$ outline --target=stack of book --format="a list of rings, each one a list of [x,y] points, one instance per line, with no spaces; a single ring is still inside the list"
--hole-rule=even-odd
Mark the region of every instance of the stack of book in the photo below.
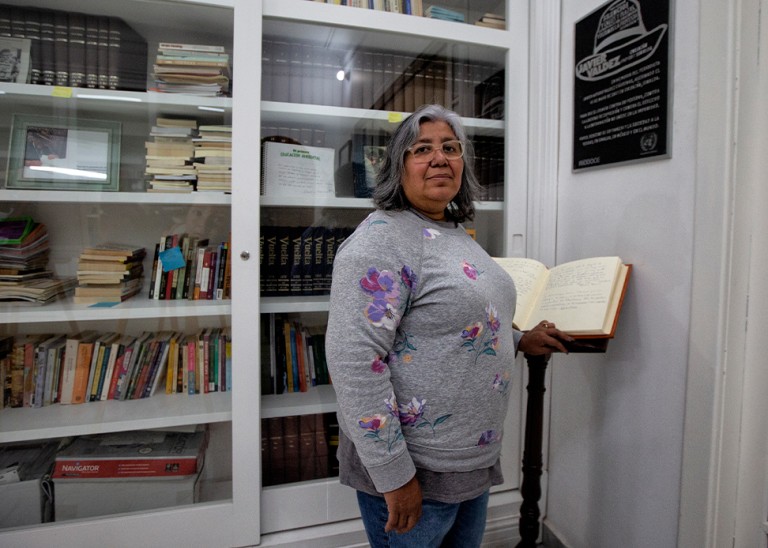
[[[42,223],[36,222],[30,216],[0,219],[0,300],[33,302],[39,304],[44,304],[63,296],[75,286],[76,280],[72,277],[55,277],[52,271],[47,269],[50,251],[47,227]]]
[[[90,304],[102,302],[121,302],[140,292],[143,282],[143,260],[146,253],[144,248],[128,245],[104,244],[99,246],[91,247],[84,249],[79,258],[77,269],[77,277],[78,285],[75,290],[74,302],[78,304]]]
[[[481,18],[476,21],[475,25],[480,26],[491,27],[489,28],[506,29],[506,21],[504,16],[496,14],[490,13],[485,13]]]
[[[194,119],[158,117],[150,132],[150,137],[154,140],[145,142],[146,153],[146,174],[148,178],[148,192],[190,192],[194,190],[197,178],[196,170],[193,165],[194,147],[193,139],[198,136],[198,122]]]
[[[182,93],[201,96],[230,96],[230,58],[223,46],[214,45],[160,42],[154,66],[155,86],[152,91],[171,93]]]
[[[199,136],[192,139],[194,146],[194,166],[197,177],[197,191],[216,191],[231,192],[232,131],[232,125],[200,125],[199,130]]]
[[[425,17],[458,22],[465,22],[465,17],[463,13],[439,6],[431,5],[425,11]]]

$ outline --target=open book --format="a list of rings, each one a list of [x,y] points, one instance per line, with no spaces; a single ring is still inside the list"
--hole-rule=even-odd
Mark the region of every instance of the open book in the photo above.
[[[525,258],[494,258],[496,262],[506,270],[514,280],[517,291],[517,303],[513,322],[519,330],[529,330],[542,320],[553,322],[561,330],[574,337],[594,338],[613,337],[619,313],[625,292],[631,266],[623,264],[619,257],[596,257],[569,262],[550,269],[536,260]]]

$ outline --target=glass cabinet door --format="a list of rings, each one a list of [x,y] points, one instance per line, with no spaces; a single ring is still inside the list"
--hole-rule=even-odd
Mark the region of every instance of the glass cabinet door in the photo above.
[[[506,21],[492,30],[475,25],[388,12],[304,1],[280,2],[267,0],[262,3],[261,80],[250,79],[249,98],[260,97],[260,106],[244,106],[249,132],[260,129],[259,227],[260,241],[260,368],[262,464],[262,533],[352,518],[358,515],[353,492],[337,483],[338,465],[334,456],[338,433],[335,396],[324,362],[323,348],[333,256],[339,245],[372,210],[371,193],[379,156],[399,122],[421,104],[438,102],[460,114],[476,149],[473,164],[483,187],[475,221],[465,226],[491,255],[509,255],[513,230],[506,224],[506,196],[510,178],[525,173],[524,165],[508,166],[508,104],[511,89],[518,92],[520,83],[508,83],[509,68],[526,52],[511,53]],[[519,412],[515,409],[505,444],[507,490],[519,486]],[[447,2],[471,24],[491,13],[507,16],[506,2]],[[292,158],[301,154],[317,165],[309,176]],[[301,507],[290,515],[278,511],[288,504]],[[525,125],[513,131],[515,142],[525,133]],[[254,36],[248,51],[258,52]]]
[[[0,425],[0,485],[0,544],[22,542],[43,545],[83,545],[127,526],[140,542],[154,542],[165,529],[180,529],[179,538],[210,539],[232,527],[233,475],[232,390],[238,381],[232,341],[231,174],[233,7],[225,2],[107,1],[26,1],[10,0],[0,7],[0,46],[20,53],[22,75],[0,83],[0,221],[5,239],[0,245],[0,338],[3,344],[5,390]],[[15,233],[10,219],[30,222],[31,234]],[[258,542],[258,525],[238,534]],[[62,286],[44,293],[43,285]]]

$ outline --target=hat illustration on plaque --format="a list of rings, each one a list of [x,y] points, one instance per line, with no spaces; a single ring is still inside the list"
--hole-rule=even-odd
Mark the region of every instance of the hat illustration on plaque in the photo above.
[[[594,39],[593,54],[577,62],[575,69],[576,75],[579,79],[587,81],[596,81],[612,76],[646,60],[655,53],[667,29],[667,24],[661,24],[652,30],[647,31],[643,22],[638,0],[616,0],[605,9],[600,18]]]

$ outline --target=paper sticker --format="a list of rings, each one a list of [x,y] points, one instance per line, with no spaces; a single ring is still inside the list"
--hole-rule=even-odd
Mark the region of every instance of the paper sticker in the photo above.
[[[177,246],[163,251],[158,255],[162,264],[162,268],[163,272],[167,272],[187,266],[185,260],[179,247]]]

